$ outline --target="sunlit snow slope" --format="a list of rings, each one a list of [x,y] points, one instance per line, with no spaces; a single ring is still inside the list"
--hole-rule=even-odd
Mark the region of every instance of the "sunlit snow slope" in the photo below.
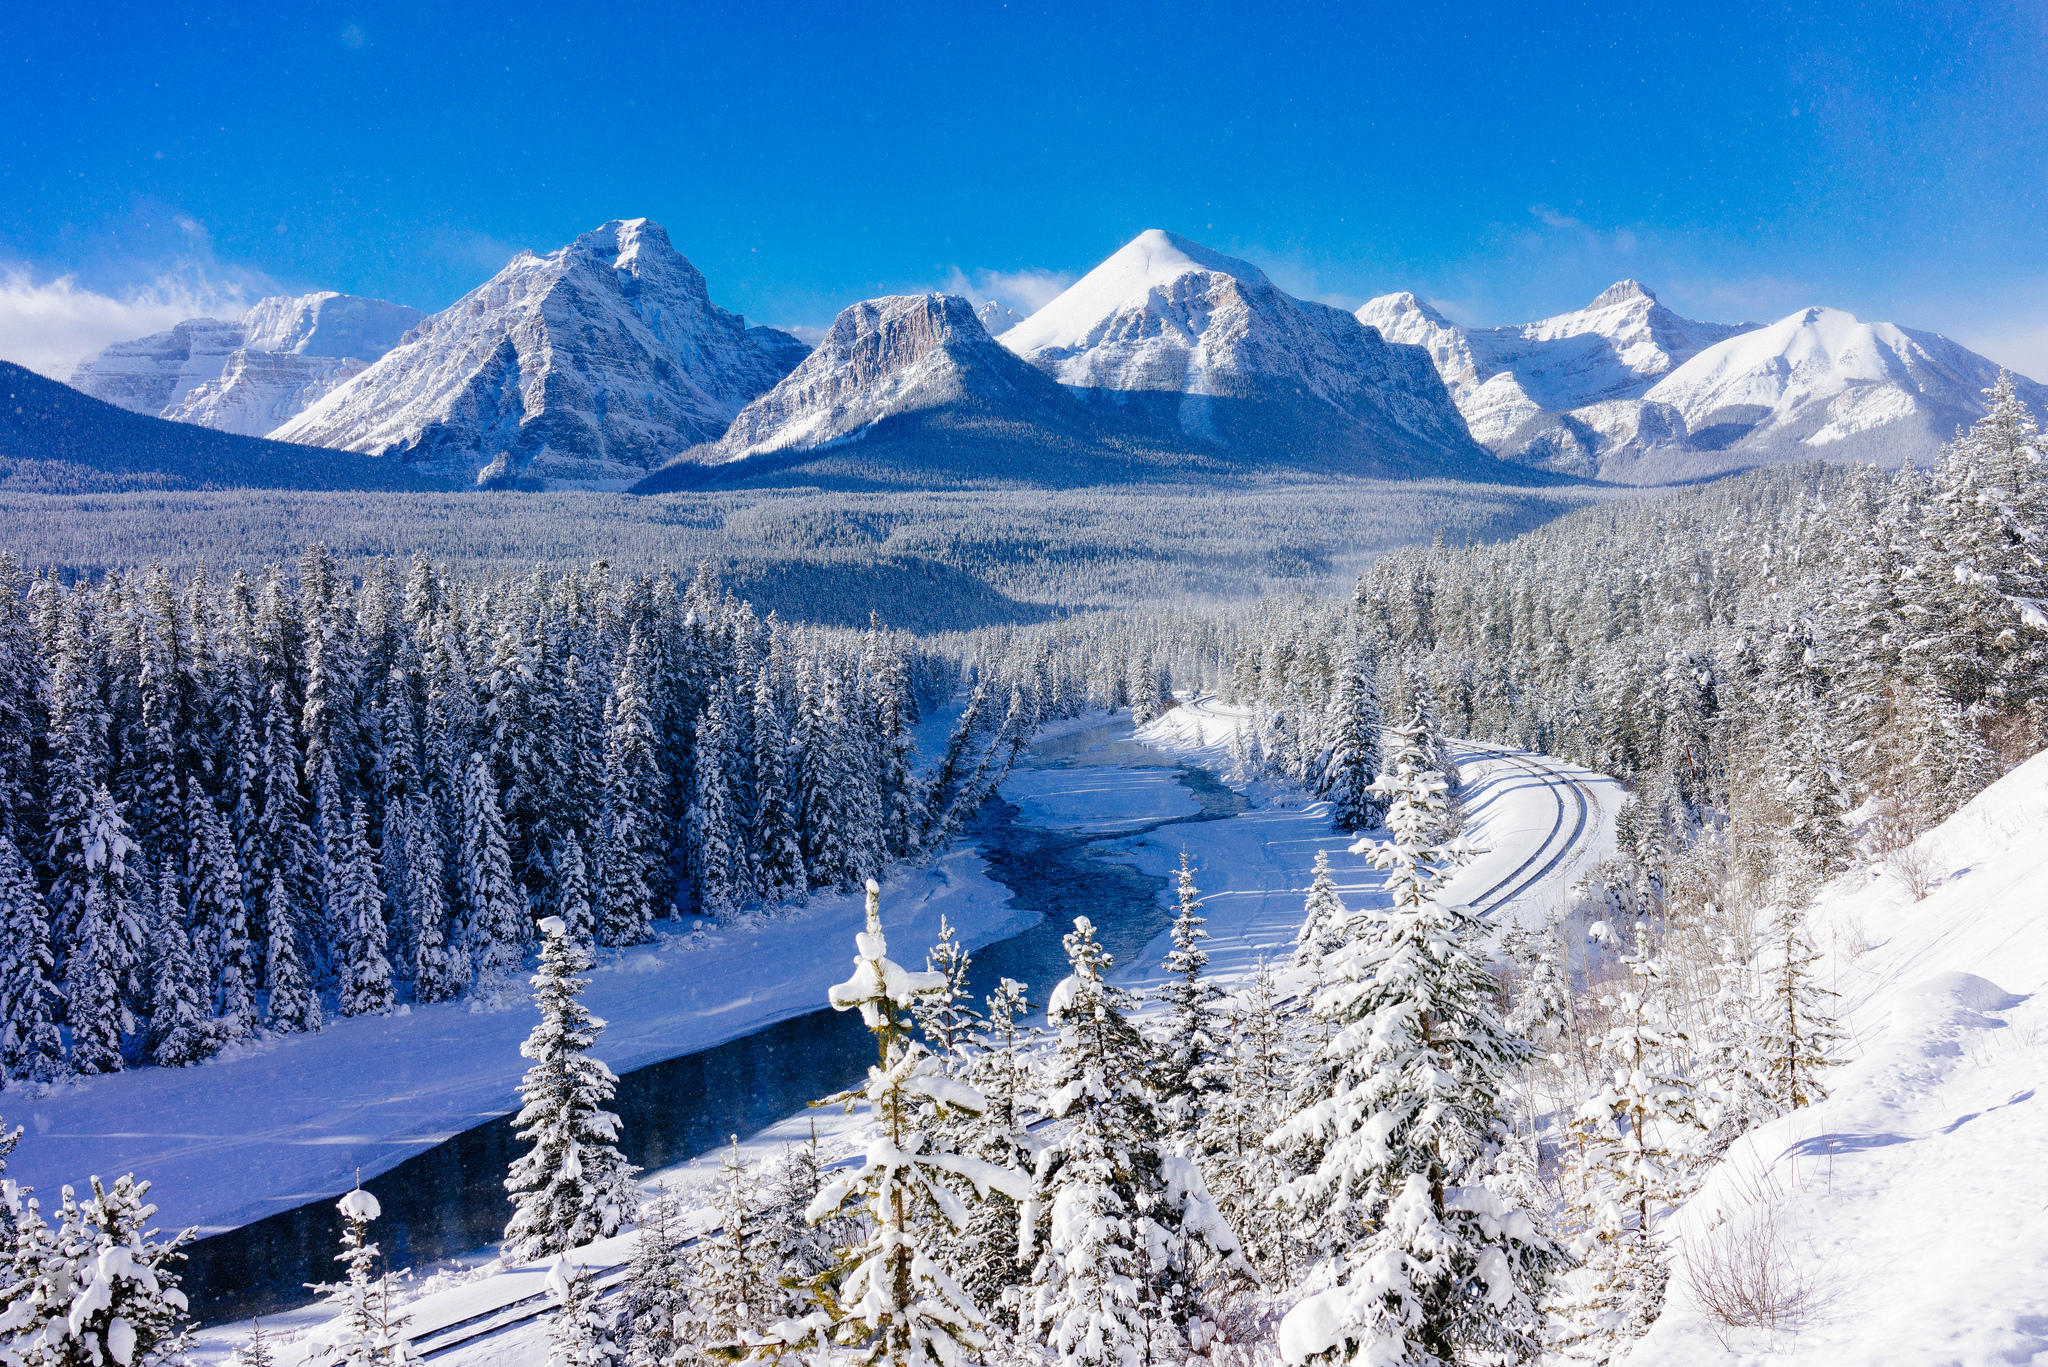
[[[1863,870],[1843,878],[1822,898],[1812,921],[1853,1039],[1849,1062],[1832,1073],[1828,1100],[1762,1127],[1738,1142],[1681,1214],[1672,1294],[1662,1317],[1625,1362],[1641,1367],[1764,1361],[1813,1367],[2037,1362],[2048,1356],[2048,1098],[2048,853],[2048,753],[2021,766],[1916,844],[1934,887],[1916,903],[1896,872]],[[1690,1289],[1686,1268],[1760,1230],[1770,1232],[1791,1282],[1806,1287],[1806,1303],[1775,1330],[1716,1326]]]

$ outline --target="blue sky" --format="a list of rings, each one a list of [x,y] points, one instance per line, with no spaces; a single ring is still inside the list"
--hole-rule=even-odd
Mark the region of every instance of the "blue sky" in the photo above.
[[[0,355],[58,369],[66,351],[275,289],[337,288],[439,309],[525,247],[546,250],[613,216],[653,216],[708,277],[716,300],[764,322],[818,324],[858,297],[954,283],[1028,304],[1150,225],[1256,260],[1293,292],[1345,303],[1409,287],[1469,322],[1519,321],[1576,306],[1620,276],[1640,277],[1679,310],[1711,319],[1770,318],[1814,302],[1941,331],[2048,379],[2048,4],[1792,4],[1638,5],[990,4],[447,7],[413,4],[35,6],[11,12],[0,71]]]

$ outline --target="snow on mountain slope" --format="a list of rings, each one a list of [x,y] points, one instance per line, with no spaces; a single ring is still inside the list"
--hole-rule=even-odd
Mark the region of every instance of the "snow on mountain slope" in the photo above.
[[[1424,346],[1458,405],[1475,439],[1492,451],[1515,460],[1583,474],[1597,473],[1606,450],[1643,440],[1644,428],[1656,439],[1671,427],[1668,413],[1645,416],[1640,401],[1655,382],[1705,348],[1744,331],[1749,325],[1720,325],[1685,319],[1664,306],[1641,283],[1626,279],[1608,288],[1585,308],[1524,325],[1471,329],[1455,324],[1408,292],[1374,298],[1358,310],[1356,317],[1391,340]]]
[[[242,318],[245,350],[373,361],[389,351],[425,316],[416,307],[325,291],[295,297],[279,296],[262,299]]]
[[[1842,449],[1860,457],[1897,461],[1930,456],[1934,448],[1983,414],[1982,391],[1996,380],[1998,366],[1941,336],[1884,323],[1866,323],[1839,309],[1809,308],[1701,352],[1654,385],[1645,398],[1671,407],[1685,423],[1690,446],[1725,453],[1722,469],[1769,459],[1810,458]],[[2039,410],[2048,399],[2048,389],[2022,379],[2022,397]]]
[[[72,388],[135,413],[157,416],[184,399],[195,386],[219,376],[229,355],[243,344],[244,330],[240,321],[203,318],[182,321],[165,332],[110,345],[77,367],[69,380]]]
[[[261,436],[271,432],[357,374],[370,363],[364,360],[240,348],[228,354],[220,374],[194,386],[180,400],[165,407],[161,417],[249,436]]]
[[[899,414],[942,407],[979,409],[994,417],[1071,423],[1070,400],[1055,383],[994,342],[965,298],[944,294],[890,296],[858,303],[841,312],[818,347],[772,390],[749,403],[711,450],[715,461],[728,461],[791,448],[808,449],[861,436],[875,425]]]
[[[133,411],[250,436],[265,435],[388,351],[424,315],[408,306],[327,291],[298,296],[274,296],[261,300],[238,320],[191,319],[164,333],[112,346],[80,366],[71,379],[74,388]]]
[[[1719,1364],[2002,1364],[2048,1360],[2048,1093],[2048,916],[2048,753],[2018,767],[1913,847],[1932,875],[1932,891],[1916,903],[1901,878],[1883,869],[1855,871],[1826,890],[1812,921],[1853,1044],[1848,1062],[1829,1077],[1830,1098],[1756,1129],[1738,1142],[1680,1214],[1671,1297],[1658,1323],[1624,1360],[1635,1367]],[[1775,1245],[1789,1284],[1805,1284],[1809,1302],[1776,1330],[1727,1328],[1711,1321],[1688,1286],[1686,1268],[1759,1232]]]
[[[1116,414],[1099,412],[990,337],[968,299],[948,294],[919,294],[866,300],[842,311],[815,350],[788,376],[741,411],[722,438],[688,453],[635,488],[643,492],[707,484],[806,482],[872,486],[1002,482],[1059,485],[1112,483],[1163,465],[1179,468],[1175,452],[1150,450],[1123,431]]]
[[[1207,443],[1337,473],[1497,475],[1497,464],[1475,446],[1440,379],[1420,349],[1390,343],[1342,311],[1286,296],[1254,266],[1157,229],[1143,232],[1039,311],[1001,336],[1004,345],[1066,385],[1145,413],[1161,424]]]
[[[405,343],[274,433],[281,439],[376,453],[396,452],[449,476],[601,484],[634,479],[683,449],[718,437],[744,404],[773,386],[802,357],[802,343],[772,329],[750,328],[744,318],[712,304],[703,276],[673,248],[663,228],[646,219],[614,220],[545,256],[523,253],[485,284],[415,328]]]
[[[1996,365],[1937,335],[1857,319],[1836,309],[1809,308],[1769,326],[1702,323],[1680,317],[1633,280],[1616,283],[1583,309],[1517,327],[1467,328],[1454,323],[1410,293],[1390,294],[1367,302],[1356,316],[1391,339],[1425,347],[1477,441],[1504,459],[1633,484],[1710,477],[1749,465],[1818,458],[1924,463],[1946,439],[1984,413],[1981,392],[1997,375]],[[2048,389],[2022,380],[2022,394],[2039,409],[2048,399]]]

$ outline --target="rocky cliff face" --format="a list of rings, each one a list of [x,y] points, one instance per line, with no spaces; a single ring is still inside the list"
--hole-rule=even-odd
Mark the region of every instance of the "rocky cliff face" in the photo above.
[[[71,379],[74,388],[132,411],[251,436],[267,434],[384,354],[424,315],[409,306],[329,292],[265,298],[236,320],[199,319],[184,321],[167,332],[110,347],[80,366]]]
[[[673,248],[660,225],[638,218],[611,222],[546,256],[524,253],[484,285],[417,327],[403,344],[274,433],[280,439],[372,453],[399,453],[445,477],[537,480],[557,484],[607,485],[628,482],[691,446],[717,438],[745,403],[774,385],[805,353],[800,341],[772,329],[749,327],[744,318],[712,304],[703,276]]]
[[[242,346],[244,331],[239,320],[189,319],[161,333],[109,346],[74,369],[69,384],[84,393],[130,411],[154,416],[183,401],[194,387],[219,376],[229,355]]]

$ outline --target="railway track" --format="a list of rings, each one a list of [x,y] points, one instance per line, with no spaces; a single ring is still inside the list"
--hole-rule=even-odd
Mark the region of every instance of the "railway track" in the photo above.
[[[1531,854],[1503,877],[1470,899],[1469,905],[1482,915],[1489,914],[1539,884],[1576,848],[1595,806],[1581,782],[1568,774],[1543,768],[1524,754],[1499,747],[1467,745],[1466,753],[1502,761],[1533,777],[1550,792],[1556,807],[1552,828]],[[1564,832],[1569,811],[1570,833]]]

